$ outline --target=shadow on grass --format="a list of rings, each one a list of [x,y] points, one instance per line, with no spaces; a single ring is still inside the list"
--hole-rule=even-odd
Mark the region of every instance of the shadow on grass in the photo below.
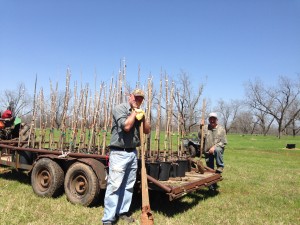
[[[197,205],[206,199],[213,197],[220,193],[217,191],[211,191],[207,189],[202,189],[195,192],[190,193],[183,197],[169,202],[169,197],[165,193],[157,191],[149,191],[150,207],[153,212],[160,212],[164,214],[169,217],[172,217],[177,214],[181,213],[190,209]],[[141,211],[141,204],[142,200],[141,197],[141,193],[136,193],[135,191],[131,207],[131,211]]]
[[[22,171],[18,171],[14,169],[6,168],[1,168],[0,174],[0,178],[4,179],[9,180],[17,181],[23,184],[30,185],[31,185],[30,176],[27,175],[26,172]]]
[[[220,193],[217,191],[211,191],[206,188],[188,194],[178,199],[169,202],[169,196],[163,192],[155,191],[149,191],[149,197],[151,210],[154,212],[160,212],[164,214],[169,217],[171,217],[179,213],[181,213],[192,208],[206,199],[211,198],[218,195]],[[135,189],[130,210],[132,212],[140,211],[142,202],[141,193],[136,189]],[[98,199],[93,207],[104,207],[105,190],[102,190]]]

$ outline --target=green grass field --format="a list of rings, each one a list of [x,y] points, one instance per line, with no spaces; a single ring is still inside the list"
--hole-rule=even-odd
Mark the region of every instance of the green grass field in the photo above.
[[[228,135],[229,144],[226,149],[224,157],[226,165],[223,175],[224,180],[219,183],[219,193],[211,193],[205,189],[195,192],[173,202],[168,202],[166,198],[156,193],[150,193],[151,205],[154,214],[155,224],[159,225],[190,224],[286,224],[300,224],[300,149],[289,150],[285,149],[286,144],[294,142],[299,149],[300,145],[300,138],[286,137],[279,139],[273,136],[250,136]],[[55,199],[48,199],[35,196],[30,185],[30,178],[25,174],[1,167],[0,172],[0,224],[39,224],[43,225],[54,224],[101,224],[100,220],[103,214],[103,196],[96,207],[88,208],[72,204],[67,201],[65,195]],[[139,219],[141,202],[140,194],[136,193],[133,202],[131,210],[134,218]]]

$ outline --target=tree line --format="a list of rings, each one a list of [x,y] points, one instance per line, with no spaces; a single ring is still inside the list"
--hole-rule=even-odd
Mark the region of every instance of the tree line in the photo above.
[[[140,80],[140,71],[135,86],[131,87],[126,79],[126,67],[124,63],[116,77],[112,77],[109,83],[102,82],[93,94],[89,84],[78,84],[75,80],[70,86],[71,72],[67,69],[65,89],[61,90],[58,83],[54,85],[50,81],[51,93],[44,95],[43,88],[30,95],[23,83],[19,84],[15,90],[1,90],[0,105],[0,111],[4,111],[8,105],[13,102],[15,115],[22,117],[23,121],[31,123],[33,114],[35,116],[34,120],[38,127],[64,129],[68,126],[72,129],[78,129],[79,123],[86,128],[99,127],[104,130],[108,129],[111,121],[110,114],[113,107],[117,104],[124,102],[134,88],[144,89],[146,93],[145,106],[147,115],[151,120],[152,130],[166,130],[169,136],[176,132],[180,133],[180,138],[198,130],[201,116],[202,102],[206,84],[200,83],[195,85],[190,79],[188,73],[181,71],[176,78],[170,76],[165,72],[161,72],[159,82],[155,85],[153,78],[150,73],[145,83]],[[207,98],[208,105],[205,112],[206,118],[209,112],[216,111],[219,115],[219,122],[224,126],[227,133],[254,134],[276,134],[279,138],[283,135],[299,135],[300,127],[300,74],[294,78],[280,75],[274,85],[265,84],[259,79],[250,80],[245,83],[245,99],[225,100],[221,98],[213,104]]]
[[[279,76],[275,85],[264,84],[260,79],[251,80],[245,83],[245,99],[239,100],[232,100],[228,102],[223,100],[219,100],[215,109],[221,114],[226,131],[230,132],[246,134],[261,134],[265,135],[270,134],[276,134],[279,138],[283,135],[299,135],[300,127],[300,75],[298,75],[294,78],[285,76]]]

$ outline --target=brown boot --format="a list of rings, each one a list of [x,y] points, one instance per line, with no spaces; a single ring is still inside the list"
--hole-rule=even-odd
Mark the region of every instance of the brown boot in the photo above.
[[[224,169],[223,167],[218,167],[216,171],[216,173],[222,173]]]

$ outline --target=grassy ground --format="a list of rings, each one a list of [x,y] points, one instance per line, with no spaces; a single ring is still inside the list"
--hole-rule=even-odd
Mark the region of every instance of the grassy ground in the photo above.
[[[225,159],[226,167],[223,174],[224,180],[219,183],[219,192],[211,193],[205,189],[199,191],[172,202],[168,202],[166,198],[158,193],[150,193],[152,210],[154,214],[155,224],[173,225],[198,224],[300,224],[300,150],[286,150],[285,146],[289,143],[295,143],[298,148],[300,144],[299,138],[285,137],[279,140],[275,137],[228,135],[229,144],[225,152]],[[92,208],[87,208],[69,203],[64,195],[55,199],[40,198],[34,195],[30,185],[30,178],[25,174],[0,167],[0,224],[90,224],[101,224],[100,220],[103,214],[103,196],[98,205]],[[139,219],[141,202],[140,194],[135,194],[132,206],[133,217]]]

